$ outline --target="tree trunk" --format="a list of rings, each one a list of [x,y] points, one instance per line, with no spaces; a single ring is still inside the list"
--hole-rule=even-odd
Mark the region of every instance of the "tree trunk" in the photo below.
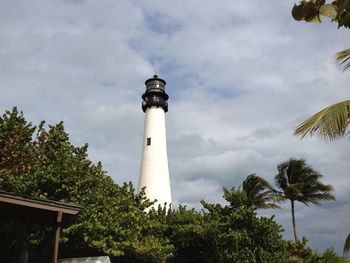
[[[298,241],[296,230],[295,214],[294,209],[294,202],[292,199],[291,203],[291,207],[292,217],[293,230],[295,242],[299,242]]]

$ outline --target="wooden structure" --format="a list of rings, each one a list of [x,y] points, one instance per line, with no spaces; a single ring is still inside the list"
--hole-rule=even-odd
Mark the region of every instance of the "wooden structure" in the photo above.
[[[110,258],[107,256],[101,256],[97,257],[86,257],[76,258],[60,259],[58,263],[111,263]]]
[[[50,200],[44,200],[6,192],[0,191],[0,219],[19,221],[24,224],[35,224],[55,227],[54,247],[53,260],[52,262],[57,263],[58,253],[58,248],[61,228],[68,227],[73,224],[82,208],[79,206],[62,203]]]

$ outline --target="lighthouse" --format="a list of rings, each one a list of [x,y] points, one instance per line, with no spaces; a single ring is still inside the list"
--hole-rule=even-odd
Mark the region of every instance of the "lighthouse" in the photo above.
[[[153,77],[145,81],[146,89],[145,93],[142,96],[142,109],[145,114],[144,132],[143,149],[138,189],[139,191],[144,187],[146,187],[145,192],[147,198],[153,201],[156,199],[158,201],[153,205],[156,209],[160,204],[163,208],[166,202],[167,206],[171,203],[171,191],[169,175],[166,138],[165,114],[168,110],[168,96],[165,91],[166,82],[162,79],[158,78],[155,74]]]

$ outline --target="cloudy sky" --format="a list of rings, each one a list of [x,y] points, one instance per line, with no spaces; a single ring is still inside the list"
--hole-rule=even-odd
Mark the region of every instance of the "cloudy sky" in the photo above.
[[[307,236],[312,247],[319,250],[333,245],[339,253],[350,228],[350,186],[349,138],[333,142],[324,142],[317,138],[300,140],[292,136],[293,128],[313,113],[332,103],[348,98],[350,73],[343,73],[334,63],[334,53],[350,46],[350,32],[326,21],[322,24],[310,24],[294,21],[289,13],[295,1],[255,0],[218,1],[200,0],[185,1],[157,0],[152,1],[122,0],[71,0],[49,1],[1,0],[0,5],[0,111],[17,106],[33,124],[45,119],[51,125],[63,120],[74,145],[89,143],[89,158],[102,161],[104,167],[117,183],[131,181],[137,185],[141,156],[144,114],[141,109],[141,95],[145,90],[144,81],[156,73],[167,82],[167,91],[170,97],[167,119],[168,158],[174,202],[199,207],[200,198],[212,202],[222,202],[222,187],[239,186],[247,175],[255,173],[271,181],[276,172],[277,164],[290,158],[305,158],[307,162],[324,175],[323,182],[333,184],[338,202],[324,202],[322,207],[306,207],[298,204],[296,214],[299,234]],[[265,215],[276,214],[276,221],[284,226],[286,239],[292,239],[290,212],[287,205],[283,210],[260,212]]]

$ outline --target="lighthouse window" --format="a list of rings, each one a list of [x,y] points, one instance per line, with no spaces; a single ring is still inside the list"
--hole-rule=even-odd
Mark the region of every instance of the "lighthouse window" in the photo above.
[[[148,138],[147,139],[147,146],[151,145],[151,137],[150,137]]]

